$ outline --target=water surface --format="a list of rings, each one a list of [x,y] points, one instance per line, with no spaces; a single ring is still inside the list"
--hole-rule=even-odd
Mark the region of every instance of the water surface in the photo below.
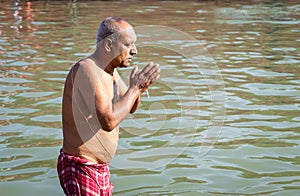
[[[165,31],[151,32],[153,36],[163,37],[162,41],[147,44],[143,38],[148,32],[140,31],[139,53],[132,64],[142,67],[149,61],[159,62],[162,68],[162,78],[149,90],[150,98],[143,94],[143,102],[136,114],[129,116],[121,125],[120,141],[118,151],[111,164],[112,181],[115,185],[114,195],[298,195],[300,187],[300,128],[300,56],[299,51],[300,33],[300,5],[295,1],[234,1],[230,3],[191,1],[138,1],[113,2],[105,1],[39,1],[14,3],[13,1],[0,1],[0,180],[0,190],[5,195],[63,195],[56,175],[56,159],[62,142],[61,121],[61,99],[64,81],[69,69],[74,62],[87,56],[94,48],[96,30],[100,21],[107,16],[116,15],[123,17],[137,27],[145,25],[159,25],[168,27],[187,34],[197,40],[196,45],[200,44],[203,50],[191,52],[200,56],[187,57],[183,50],[178,52],[162,46],[171,46],[175,48],[196,46],[194,40],[179,38],[168,40],[171,34],[164,35]],[[226,96],[225,102],[212,96],[214,92],[222,89]],[[223,122],[222,131],[211,132],[215,121]],[[209,151],[203,156],[200,150],[207,146]],[[121,71],[122,75],[126,78],[130,69]],[[219,74],[223,77],[215,78],[213,74]],[[218,82],[220,89],[213,89]],[[210,150],[212,141],[217,141]]]

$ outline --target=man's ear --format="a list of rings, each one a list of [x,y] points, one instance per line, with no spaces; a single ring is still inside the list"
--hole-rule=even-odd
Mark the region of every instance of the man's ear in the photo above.
[[[104,46],[107,52],[110,52],[112,47],[112,40],[110,39],[106,39],[105,44],[105,46]]]

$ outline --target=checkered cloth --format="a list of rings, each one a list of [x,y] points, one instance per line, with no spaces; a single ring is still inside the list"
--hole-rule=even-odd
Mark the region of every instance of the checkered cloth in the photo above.
[[[110,182],[110,178],[109,163],[103,164],[98,164],[89,162],[78,157],[72,156],[65,153],[61,150],[58,158],[57,169],[60,182],[65,194],[68,196],[108,196],[112,195],[113,184]]]

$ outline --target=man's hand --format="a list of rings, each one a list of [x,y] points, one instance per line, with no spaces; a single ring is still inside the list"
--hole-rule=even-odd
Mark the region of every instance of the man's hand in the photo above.
[[[134,87],[134,86],[138,87],[141,92],[143,92],[148,89],[148,87],[160,77],[159,72],[160,74],[160,69],[158,64],[154,64],[151,62],[139,72],[137,67],[134,67],[134,68],[131,73],[130,78],[130,87]]]

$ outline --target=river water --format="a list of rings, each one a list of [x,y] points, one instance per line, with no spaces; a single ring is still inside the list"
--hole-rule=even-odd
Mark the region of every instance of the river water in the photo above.
[[[133,64],[142,67],[150,60],[160,64],[162,69],[161,78],[142,98],[142,104],[137,112],[123,121],[121,125],[118,151],[111,164],[112,181],[115,186],[113,195],[300,195],[300,65],[300,6],[296,1],[232,1],[228,3],[220,1],[123,1],[119,2],[101,1],[38,1],[28,2],[0,1],[0,185],[1,195],[63,195],[56,173],[56,159],[62,143],[61,118],[61,99],[65,77],[73,63],[89,54],[94,48],[96,31],[99,23],[103,18],[113,15],[123,17],[136,27],[138,52]],[[126,81],[131,68],[119,70]]]

